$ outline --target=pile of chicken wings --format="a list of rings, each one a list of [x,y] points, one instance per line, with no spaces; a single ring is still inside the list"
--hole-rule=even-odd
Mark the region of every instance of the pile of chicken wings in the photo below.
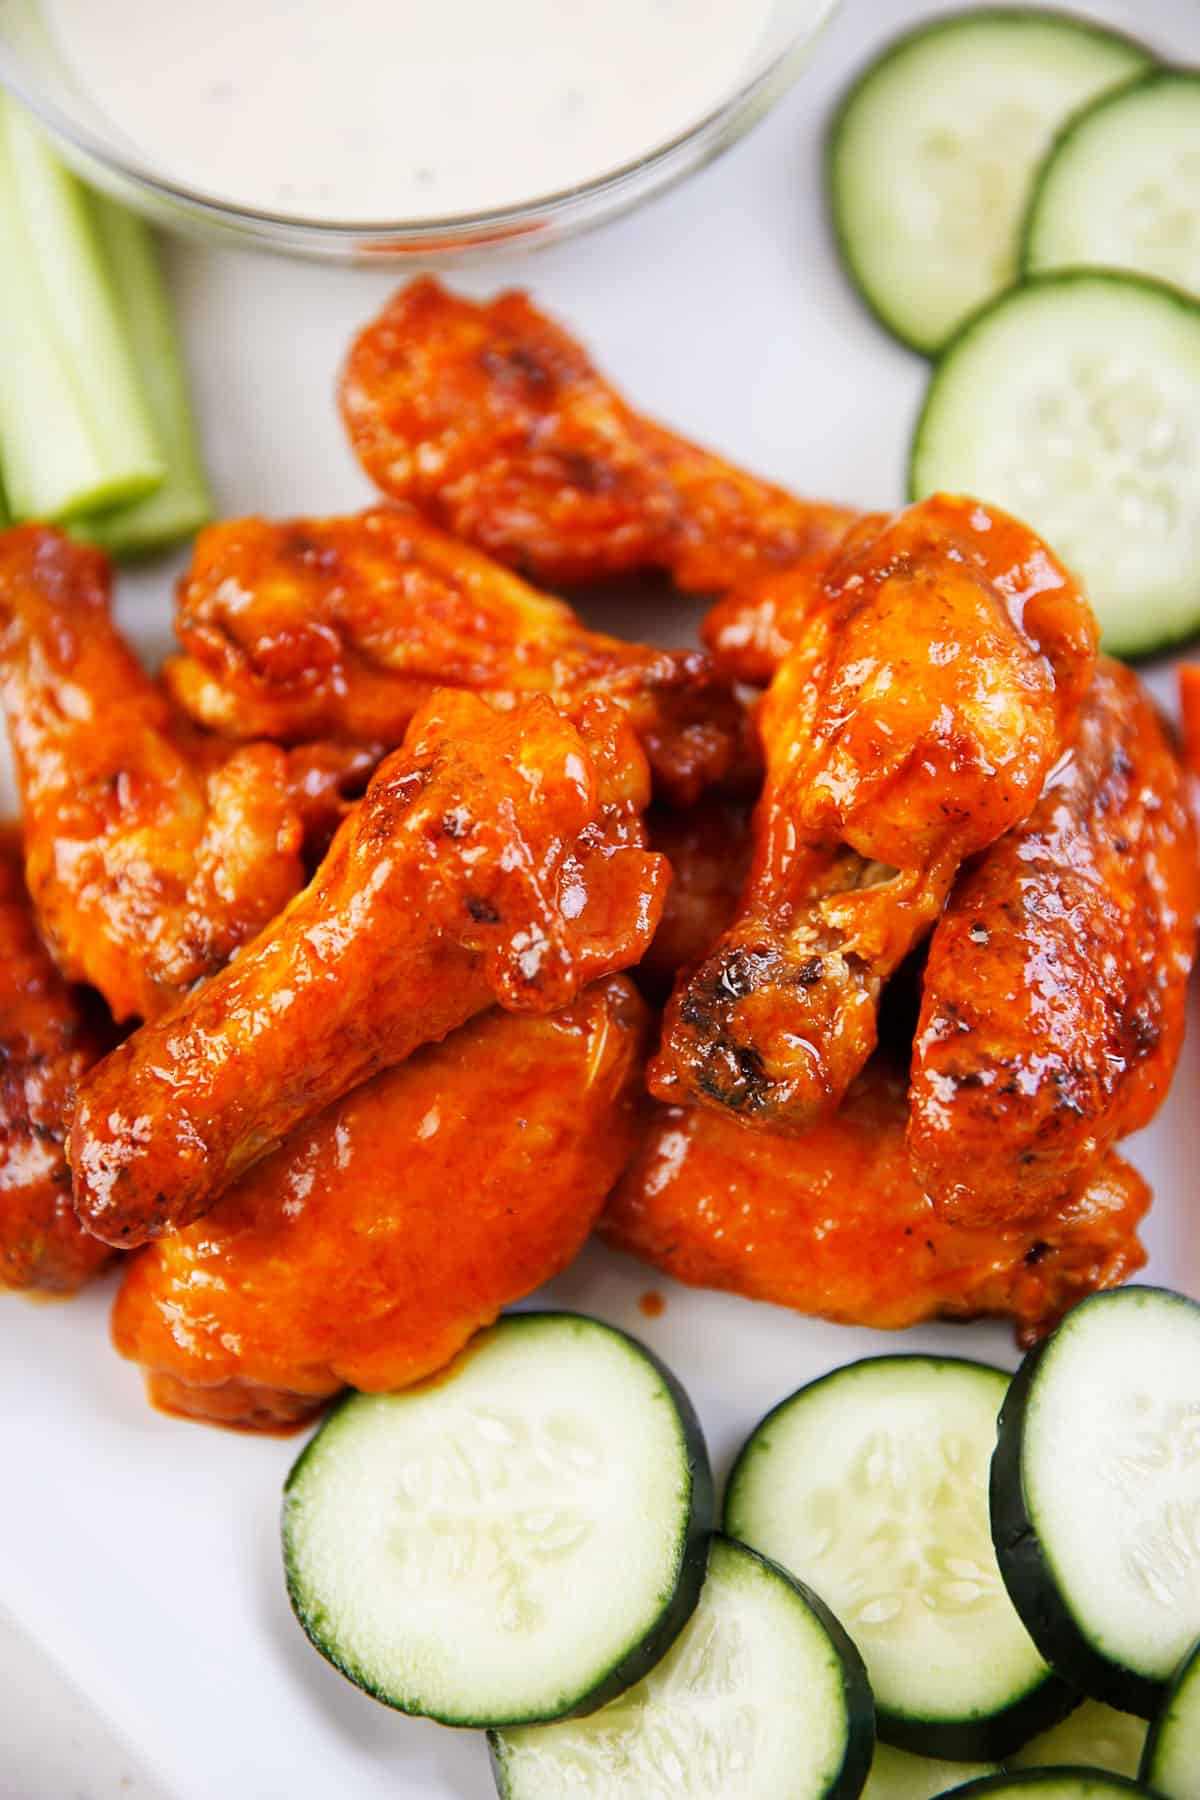
[[[566,1266],[592,1230],[675,1277],[847,1322],[892,1327],[936,1316],[1009,1315],[1028,1339],[1087,1291],[1122,1281],[1145,1260],[1136,1233],[1150,1193],[1115,1147],[1161,1104],[1180,1048],[1200,874],[1187,779],[1170,733],[1134,674],[1100,656],[1087,598],[1048,547],[1018,522],[970,499],[939,496],[887,517],[796,500],[635,414],[570,337],[517,293],[481,306],[424,279],[405,288],[353,344],[340,389],[346,428],[382,503],[354,518],[224,522],[203,532],[177,591],[177,652],[152,680],[115,630],[104,558],[49,527],[0,534],[0,685],[23,801],[23,826],[0,845],[0,1286],[69,1294],[121,1252],[113,1335],[165,1410],[247,1428],[300,1422],[345,1384],[386,1391],[432,1374],[496,1313]],[[710,601],[701,650],[664,651],[591,631],[554,590],[651,570]]]

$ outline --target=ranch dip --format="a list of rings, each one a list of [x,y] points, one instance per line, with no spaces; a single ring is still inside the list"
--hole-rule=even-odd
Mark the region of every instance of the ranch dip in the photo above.
[[[432,219],[510,206],[584,183],[644,156],[694,125],[754,73],[771,11],[770,0],[201,0],[42,0],[49,29],[77,85],[150,170],[199,194],[261,211],[354,224]]]

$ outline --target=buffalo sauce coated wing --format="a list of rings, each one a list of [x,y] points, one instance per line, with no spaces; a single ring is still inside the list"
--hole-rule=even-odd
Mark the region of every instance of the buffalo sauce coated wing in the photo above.
[[[319,739],[283,747],[283,789],[293,816],[288,825],[286,843],[301,843],[302,853],[296,889],[303,883],[303,869],[314,867],[328,847],[336,830],[364,789],[386,751],[383,745]],[[275,750],[275,745],[243,746],[200,728],[192,718],[170,703],[170,736],[180,754],[200,781],[211,784],[232,760],[236,768],[245,748]],[[289,897],[281,891],[280,906]]]
[[[408,511],[377,510],[345,518],[274,523],[252,517],[211,526],[198,537],[191,567],[180,584],[176,629],[187,654],[167,663],[167,680],[178,702],[202,725],[227,734],[295,741],[322,737],[395,747],[416,711],[441,685],[469,688],[504,706],[531,692],[546,691],[567,709],[593,692],[605,695],[626,711],[647,752],[659,787],[683,803],[729,772],[739,745],[740,709],[701,651],[659,651],[588,631],[567,604],[536,591],[493,562],[442,534]]]
[[[559,1272],[578,1252],[634,1144],[635,1105],[647,1015],[627,980],[617,976],[593,986],[562,1013],[517,1017],[495,1009],[328,1107],[228,1191],[206,1219],[132,1257],[113,1313],[116,1348],[146,1368],[151,1398],[168,1410],[237,1425],[271,1425],[302,1418],[346,1383],[371,1392],[402,1388],[440,1368],[504,1307]]]
[[[909,1143],[918,1177],[950,1215],[972,1223],[1037,1218],[1079,1190],[1112,1143],[1149,1122],[1165,1095],[1183,1037],[1187,981],[1194,951],[1198,885],[1196,841],[1176,754],[1151,699],[1129,669],[1104,659],[1085,703],[1077,743],[1028,818],[963,871],[930,944],[920,1019],[913,1054]]]
[[[679,972],[696,966],[734,916],[750,856],[750,803],[711,796],[687,810],[654,807],[646,819],[651,846],[668,857],[672,877],[658,930],[635,975],[645,991],[660,1000],[668,994]]]
[[[0,534],[0,685],[23,798],[26,874],[42,933],[64,975],[99,988],[116,1018],[155,1017],[259,930],[302,885],[302,819],[294,802],[287,755],[273,744],[248,745],[198,767],[174,737],[167,703],[119,637],[110,620],[108,567],[101,555],[48,528],[25,526]]]
[[[20,845],[15,837],[0,839],[0,1287],[70,1295],[106,1262],[112,1252],[83,1231],[73,1211],[65,1147],[78,1081],[102,1052],[100,1039],[81,1002],[62,979],[38,937],[23,879]]]
[[[1135,1230],[1151,1199],[1138,1173],[1113,1155],[1103,1162],[1080,1195],[1034,1222],[971,1228],[942,1219],[912,1173],[905,1140],[905,1081],[902,1073],[874,1060],[852,1086],[840,1110],[799,1135],[744,1131],[731,1116],[680,1106],[654,1107],[643,1142],[602,1217],[605,1239],[689,1285],[724,1289],[846,1324],[895,1329],[937,1317],[1011,1316],[1026,1339],[1046,1328],[1084,1294],[1122,1282],[1146,1261]]]
[[[851,526],[848,521],[846,533],[836,540],[820,543],[787,568],[757,578],[726,593],[708,610],[701,627],[701,636],[717,667],[733,681],[756,687],[766,686],[803,636],[808,616],[821,597],[824,578],[839,548],[845,543]]]
[[[642,847],[649,771],[623,717],[599,699],[582,708],[577,728],[542,697],[500,714],[471,694],[444,689],[414,720],[403,747],[384,761],[309,885],[239,958],[159,1022],[144,1027],[94,1071],[81,1090],[70,1150],[79,1215],[98,1236],[122,1246],[137,1243],[201,1216],[234,1179],[309,1117],[370,1076],[442,1037],[496,1000],[512,1010],[548,1011],[569,1003],[585,983],[637,962],[657,925],[669,873],[665,860]]]
[[[636,569],[667,569],[681,588],[717,590],[793,562],[820,543],[835,541],[852,516],[842,508],[801,502],[636,415],[594,368],[582,347],[517,291],[483,304],[450,293],[430,278],[404,287],[353,345],[342,380],[342,408],[352,443],[369,476],[390,496],[410,502],[457,536],[549,583],[592,581]]]
[[[761,705],[768,778],[754,821],[754,854],[735,920],[700,966],[677,988],[667,1013],[651,1088],[663,1100],[693,1099],[734,1112],[746,1123],[800,1128],[837,1103],[875,1045],[882,985],[934,924],[962,859],[996,839],[1028,812],[1071,734],[1094,663],[1096,628],[1087,603],[1064,570],[1026,527],[970,501],[938,496],[889,519],[869,519],[856,528],[824,578],[820,599]]]
[[[300,822],[304,862],[309,869],[314,868],[326,852],[336,831],[364,790],[384,754],[384,746],[317,740],[289,747],[286,752],[287,785],[289,796]],[[226,743],[223,754],[227,760],[231,753]],[[210,755],[212,739],[208,740]]]

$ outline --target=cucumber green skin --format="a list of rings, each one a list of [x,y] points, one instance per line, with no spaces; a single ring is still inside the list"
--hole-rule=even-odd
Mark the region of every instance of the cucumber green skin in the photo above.
[[[1139,1781],[1152,1789],[1160,1770],[1156,1769],[1161,1745],[1165,1755],[1168,1744],[1171,1721],[1169,1716],[1174,1703],[1188,1690],[1195,1690],[1188,1694],[1188,1704],[1200,1710],[1200,1640],[1192,1651],[1186,1656],[1167,1688],[1161,1709],[1152,1724],[1146,1738],[1138,1774]]]
[[[652,1366],[674,1404],[680,1420],[690,1486],[688,1521],[672,1591],[651,1627],[588,1688],[551,1716],[555,1720],[591,1713],[639,1681],[667,1651],[689,1619],[698,1601],[706,1572],[709,1539],[715,1523],[715,1491],[703,1430],[690,1399],[671,1371],[644,1343],[618,1328],[586,1314],[546,1311],[506,1313],[498,1323],[509,1329],[563,1319],[590,1323],[625,1341]],[[482,1728],[552,1722],[548,1716],[538,1713],[511,1718],[448,1717],[401,1698],[374,1683],[342,1655],[311,1614],[291,1549],[289,1525],[290,1499],[321,1436],[358,1397],[352,1390],[331,1410],[295,1462],[284,1484],[281,1524],[285,1578],[291,1608],[312,1644],[342,1675],[379,1702],[411,1716],[428,1717],[446,1725]]]
[[[1082,127],[1090,123],[1096,114],[1134,94],[1166,84],[1175,85],[1183,82],[1200,86],[1200,71],[1158,65],[1135,75],[1115,88],[1107,90],[1077,110],[1061,128],[1036,174],[1022,223],[1018,252],[1018,264],[1023,281],[1037,275],[1029,266],[1038,212],[1046,185],[1058,156],[1071,142]],[[1117,271],[1136,275],[1136,271]]]
[[[1028,1770],[979,1778],[947,1792],[940,1800],[973,1800],[993,1795],[998,1800],[1011,1795],[1029,1793],[1035,1796],[1048,1782],[1061,1783],[1064,1778],[1080,1780],[1082,1793],[1099,1797],[1109,1794],[1138,1795],[1154,1800],[1150,1790],[1129,1778],[1086,1767],[1073,1767],[1063,1765],[1044,1770]]]
[[[1084,268],[1033,274],[986,302],[959,327],[936,357],[910,442],[906,483],[906,499],[913,504],[925,496],[917,477],[926,424],[937,400],[940,375],[948,368],[957,350],[996,312],[1035,289],[1106,283],[1121,287],[1146,290],[1158,298],[1164,298],[1195,317],[1200,328],[1200,301],[1178,289],[1138,273],[1102,268]],[[1156,636],[1152,624],[1137,644],[1114,643],[1109,653],[1131,662],[1145,661],[1178,648],[1194,639],[1200,631],[1200,568],[1196,572],[1196,610],[1188,622],[1172,633]]]
[[[876,1713],[866,1668],[857,1647],[839,1620],[818,1594],[779,1565],[748,1546],[744,1546],[793,1587],[824,1626],[838,1655],[842,1673],[842,1690],[847,1722],[846,1752],[841,1770],[832,1785],[826,1789],[823,1800],[857,1800],[868,1779],[873,1758],[876,1732]]]
[[[838,102],[827,129],[823,154],[825,210],[843,267],[859,299],[881,328],[894,340],[923,357],[938,357],[953,339],[940,342],[919,339],[901,330],[882,310],[860,274],[850,237],[843,227],[838,192],[838,161],[842,129],[854,103],[880,70],[909,49],[913,43],[968,21],[973,24],[1023,22],[1041,25],[1051,18],[1086,35],[1124,42],[1150,59],[1150,50],[1131,35],[1067,12],[1031,7],[1000,7],[992,6],[942,16],[923,22],[890,40],[852,82]]]
[[[1112,1293],[1090,1295],[1071,1309],[1055,1332],[1028,1353],[1012,1383],[1000,1413],[997,1446],[991,1466],[990,1501],[993,1540],[1001,1573],[1015,1609],[1045,1660],[1075,1686],[1079,1692],[1150,1720],[1160,1709],[1168,1683],[1149,1678],[1104,1656],[1088,1639],[1057,1589],[1052,1567],[1026,1503],[1022,1467],[1024,1423],[1040,1365],[1059,1334],[1082,1310],[1112,1303]],[[1139,1284],[1137,1291],[1200,1310],[1199,1306],[1173,1291]]]
[[[1079,1694],[1054,1673],[1049,1675],[1019,1700],[991,1716],[955,1722],[927,1721],[889,1712],[877,1712],[877,1729],[880,1741],[921,1756],[958,1762],[1001,1762],[1030,1739],[1064,1720],[1079,1703]]]
[[[837,1618],[815,1592],[767,1556],[717,1531],[710,1535],[709,1546],[718,1539],[732,1542],[773,1572],[795,1591],[819,1620],[833,1643],[842,1668],[842,1687],[847,1726],[846,1747],[842,1765],[830,1785],[824,1789],[820,1800],[858,1800],[869,1776],[875,1741],[875,1711],[869,1680],[859,1651]],[[489,1731],[488,1740],[492,1771],[500,1800],[521,1800],[510,1786],[495,1734]]]
[[[510,1785],[507,1772],[500,1749],[499,1734],[490,1728],[486,1734],[490,1770],[499,1800],[520,1800],[518,1796]]]
[[[999,1762],[1037,1734],[1064,1720],[1079,1703],[1079,1693],[1052,1672],[1014,1703],[989,1717],[958,1720],[930,1720],[892,1711],[876,1702],[876,1729],[880,1740],[898,1749],[927,1757],[962,1762]],[[762,1418],[740,1449],[728,1479],[722,1529],[737,1538],[729,1516],[743,1465],[754,1453],[755,1441],[776,1417],[801,1398],[851,1369],[912,1363],[958,1366],[1008,1377],[1009,1372],[976,1359],[910,1353],[861,1358],[796,1389]]]

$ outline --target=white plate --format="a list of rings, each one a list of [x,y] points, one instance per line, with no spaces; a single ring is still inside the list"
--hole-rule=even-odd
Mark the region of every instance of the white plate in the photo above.
[[[0,1597],[180,1800],[330,1800],[444,1800],[492,1793],[482,1740],[405,1720],[358,1694],[310,1649],[289,1615],[277,1546],[278,1493],[296,1443],[250,1439],[161,1418],[144,1405],[138,1373],[112,1355],[106,1340],[107,1284],[66,1307],[5,1303],[0,1310]],[[918,15],[913,5],[848,0],[799,90],[749,141],[687,187],[599,234],[524,263],[462,279],[477,292],[524,281],[578,332],[639,405],[800,491],[878,506],[900,500],[905,439],[922,384],[922,363],[887,341],[847,294],[820,217],[818,137],[833,94],[879,39]],[[373,313],[395,276],[296,266],[184,246],[175,263],[219,497],[224,511],[331,512],[369,499],[340,433],[332,401],[334,373],[354,328]],[[759,1414],[793,1387],[841,1361],[891,1345],[1016,1360],[1001,1326],[927,1328],[897,1338],[838,1328],[723,1296],[683,1291],[635,1264],[594,1248],[541,1298],[595,1312],[642,1334],[679,1373],[699,1407],[719,1472]],[[1159,1196],[1147,1230],[1151,1278],[1200,1294],[1200,1213],[1194,1205],[1197,1054],[1191,1046],[1160,1120],[1131,1147]],[[1194,0],[1129,0],[1088,9],[1182,57],[1200,50]],[[160,654],[170,636],[167,585],[161,571],[126,583],[121,615],[149,657]],[[692,610],[680,604],[644,623],[653,636],[678,636]],[[650,1287],[666,1293],[665,1315],[643,1318],[637,1300]],[[635,630],[636,607],[624,607],[622,629]]]

